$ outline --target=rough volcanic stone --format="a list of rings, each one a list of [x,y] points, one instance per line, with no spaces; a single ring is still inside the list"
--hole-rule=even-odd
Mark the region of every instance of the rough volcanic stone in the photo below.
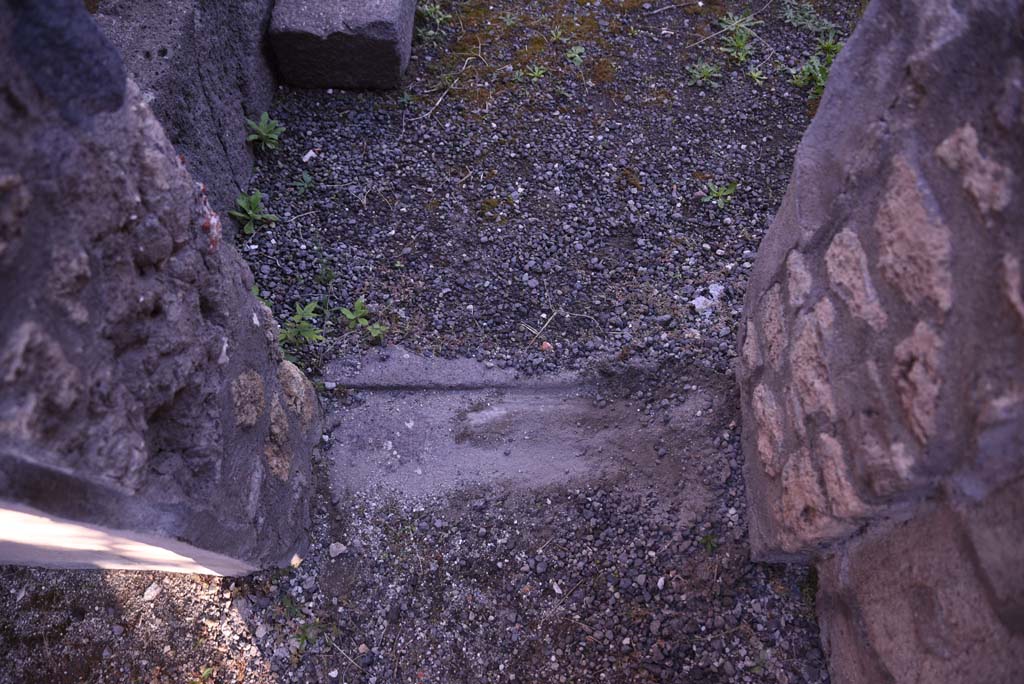
[[[936,681],[953,684],[1024,681],[1024,637],[1019,614],[1007,609],[1006,598],[1020,606],[1019,564],[1023,561],[1019,534],[1010,533],[1009,515],[1021,516],[1023,488],[1019,483],[1010,494],[955,510],[944,504],[924,504],[913,517],[880,534],[858,539],[819,565],[818,609],[822,619],[822,642],[830,657],[832,681],[855,683]],[[991,576],[976,555],[980,549],[998,570]],[[983,535],[987,540],[972,538],[967,530]],[[988,528],[991,519],[999,519],[999,527]]]
[[[278,0],[275,5],[270,31],[270,39],[281,77],[292,85],[309,88],[389,89],[401,86],[401,79],[409,61],[416,4],[415,0]]]
[[[799,523],[771,511],[795,510],[793,506],[772,507],[785,490],[816,502],[825,474],[821,435],[843,462],[829,466],[831,473],[849,473],[847,486],[829,488],[841,492],[847,503],[819,507],[821,516],[870,507],[880,515],[904,513],[944,481],[970,470],[979,481],[977,497],[1024,474],[1024,467],[1000,457],[982,464],[979,444],[971,438],[981,430],[979,407],[999,404],[1012,416],[1024,401],[1024,337],[1021,262],[1024,257],[1024,237],[1016,227],[1023,195],[1022,46],[989,22],[987,10],[1007,3],[977,0],[962,9],[905,0],[892,7],[872,5],[837,60],[818,113],[800,145],[790,185],[777,218],[762,243],[748,289],[738,371],[744,399],[746,450],[761,457],[746,459],[750,500],[764,514],[753,517],[752,544],[759,557],[814,556],[844,542],[846,533],[821,538],[820,529],[855,530],[860,526]],[[780,475],[802,446],[812,450],[815,468],[794,467],[784,488]],[[979,49],[986,58],[970,72],[954,68],[962,54]],[[907,40],[897,46],[884,37],[883,25],[891,21],[905,28]],[[999,428],[1000,439],[1022,439],[1023,425]],[[807,474],[808,492],[799,491],[799,473]],[[998,40],[984,37],[986,26]],[[938,76],[955,71],[956,80]]]
[[[221,242],[220,221],[199,185],[188,173],[135,84],[124,77],[117,55],[78,0],[45,3],[0,3],[0,241],[0,291],[18,294],[0,309],[0,508],[25,509],[103,529],[142,533],[176,546],[222,555],[240,570],[285,563],[304,547],[308,522],[310,457],[320,437],[320,409],[311,385],[280,353],[271,313],[249,293],[254,278],[232,245]],[[90,73],[91,81],[55,78],[38,64],[94,60],[94,64],[76,64],[77,73]],[[21,46],[12,37],[27,22],[40,28],[39,39]]]
[[[752,554],[758,559],[817,562],[821,571],[819,614],[834,681],[858,683],[926,681],[1024,681],[1024,576],[1019,572],[1024,526],[1019,503],[1024,480],[1024,231],[1024,46],[1004,18],[1024,16],[1022,0],[966,0],[960,3],[900,0],[871,3],[834,65],[816,116],[801,142],[783,204],[761,245],[747,290],[737,370],[742,395],[745,462]]]
[[[247,188],[254,162],[252,150],[247,143],[245,118],[255,119],[270,106],[275,84],[268,61],[264,35],[270,21],[272,0],[170,0],[159,2],[132,0],[98,0],[94,18],[123,57],[126,66],[175,148],[183,155],[193,177],[205,183],[214,209],[222,212],[232,207],[239,192]]]

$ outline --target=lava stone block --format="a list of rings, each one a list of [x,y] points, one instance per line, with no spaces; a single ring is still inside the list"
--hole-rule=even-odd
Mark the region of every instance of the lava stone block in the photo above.
[[[309,88],[388,89],[400,87],[402,75],[409,61],[416,4],[415,0],[278,0],[275,5],[269,35],[281,77],[286,82],[296,86]]]

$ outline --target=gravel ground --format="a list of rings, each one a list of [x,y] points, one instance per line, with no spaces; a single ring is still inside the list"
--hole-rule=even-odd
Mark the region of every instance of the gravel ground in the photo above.
[[[316,455],[317,489],[311,554],[296,568],[234,579],[131,572],[74,572],[0,567],[0,682],[828,682],[813,612],[814,576],[806,570],[750,563],[735,390],[730,371],[746,275],[763,232],[784,193],[795,147],[814,109],[807,90],[791,84],[787,69],[804,63],[816,50],[816,33],[781,21],[779,0],[759,12],[750,62],[738,67],[720,51],[719,16],[762,8],[726,1],[676,8],[667,3],[469,0],[439,3],[448,20],[423,18],[405,93],[370,94],[281,90],[271,113],[287,127],[280,149],[262,156],[253,183],[280,221],[237,239],[257,278],[259,292],[284,323],[296,305],[316,302],[323,343],[288,347],[315,379],[332,357],[360,357],[373,347],[366,329],[347,330],[339,308],[365,297],[369,321],[388,325],[384,342],[440,357],[470,357],[532,375],[572,369],[605,374],[607,387],[598,401],[627,407],[656,422],[700,390],[716,392],[718,410],[706,419],[708,442],[699,468],[715,500],[699,517],[680,523],[685,491],[659,468],[635,463],[617,473],[539,489],[492,486],[414,502],[379,490],[331,491],[326,456]],[[817,10],[848,33],[862,3],[821,0]],[[719,86],[689,85],[687,68],[702,59],[720,65]],[[318,383],[330,416],[363,398]],[[703,201],[709,183],[738,185],[725,207]],[[658,459],[690,459],[685,445],[671,445]],[[765,82],[756,84],[745,71],[760,62]],[[566,55],[579,46],[579,66]]]
[[[253,266],[261,294],[284,320],[298,303],[321,302],[319,324],[330,340],[304,355],[311,364],[366,346],[369,336],[346,330],[337,308],[364,297],[376,320],[389,326],[386,341],[439,355],[472,357],[535,372],[579,367],[595,354],[695,362],[722,372],[729,369],[746,275],[760,239],[787,186],[792,157],[812,109],[807,90],[791,85],[787,67],[803,64],[816,50],[816,34],[778,21],[775,7],[764,10],[749,62],[741,67],[727,60],[716,37],[719,3],[649,14],[640,3],[593,8],[587,4],[548,0],[525,2],[449,2],[442,46],[417,45],[406,92],[387,94],[282,90],[271,114],[288,128],[281,149],[263,157],[252,184],[282,221],[238,242]],[[703,59],[722,68],[718,86],[688,86],[688,67]],[[725,208],[701,199],[708,183],[738,185]],[[824,14],[845,25],[853,8],[830,7]],[[764,85],[756,85],[745,70],[763,59]],[[530,341],[551,316],[544,335],[551,352]],[[565,54],[577,46],[584,50],[581,66],[570,64]],[[547,69],[545,76],[531,80],[530,66]],[[305,171],[312,180],[308,190],[296,186]]]

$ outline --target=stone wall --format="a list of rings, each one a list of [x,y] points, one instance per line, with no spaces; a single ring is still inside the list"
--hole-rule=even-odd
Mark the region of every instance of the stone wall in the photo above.
[[[788,192],[760,249],[747,292],[738,375],[741,383],[752,548],[760,559],[816,561],[820,572],[819,611],[834,682],[1024,682],[1024,457],[1024,45],[1021,0],[875,0],[837,60],[817,114],[800,145]]]
[[[303,545],[308,522],[310,455],[320,436],[320,409],[311,385],[293,365],[281,359],[272,313],[249,293],[254,278],[233,247],[221,241],[221,223],[126,72],[115,49],[109,45],[78,0],[35,2],[0,1],[0,232],[0,289],[6,301],[0,312],[0,504],[105,529],[137,532],[239,561],[237,569],[287,562]]]
[[[255,159],[247,142],[246,118],[255,119],[270,107],[274,84],[265,46],[265,32],[269,24],[273,0],[97,0],[93,4],[94,18],[121,53],[128,71],[142,91],[142,96],[163,126],[172,144],[184,157],[192,176],[206,184],[212,206],[219,211],[232,207],[239,192],[246,189]]]

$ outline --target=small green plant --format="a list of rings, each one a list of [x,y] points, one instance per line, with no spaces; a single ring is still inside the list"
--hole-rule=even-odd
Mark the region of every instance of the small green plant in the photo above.
[[[727,34],[722,38],[723,46],[719,49],[728,55],[739,64],[745,63],[749,58],[752,51],[751,39],[755,36],[754,27],[764,23],[756,19],[750,14],[736,15],[730,12],[720,20],[719,24]]]
[[[300,625],[296,632],[295,637],[300,651],[304,651],[306,647],[316,641],[323,629],[323,625],[317,619],[312,622]]]
[[[378,343],[382,341],[384,336],[388,329],[387,326],[377,322],[371,323],[369,319],[370,315],[370,311],[366,306],[364,299],[361,297],[356,300],[351,309],[342,307],[340,310],[342,314],[347,321],[348,329],[353,330],[364,327],[373,342]]]
[[[501,15],[502,21],[506,27],[513,27],[519,24],[519,17],[510,12],[506,12]]]
[[[211,680],[215,672],[215,668],[211,666],[207,666],[202,670],[197,678],[191,680],[190,684],[203,684],[203,683]]]
[[[433,3],[426,3],[419,6],[418,11],[426,18],[434,23],[435,27],[441,28],[451,20],[452,15],[444,11],[438,2]]]
[[[383,338],[389,327],[378,322],[375,322],[366,327],[367,331],[370,336],[372,341],[379,343]]]
[[[295,303],[295,313],[286,321],[279,334],[280,343],[295,345],[300,344],[308,344],[324,340],[322,331],[313,324],[317,315],[318,303],[314,301],[303,305]]]
[[[255,283],[250,289],[251,294],[259,301],[266,306],[268,309],[272,307],[270,305],[261,295],[259,286]]]
[[[442,36],[441,32],[434,29],[423,27],[416,27],[416,37],[421,43],[432,44],[439,42]]]
[[[811,99],[816,99],[821,97],[828,79],[829,67],[827,63],[823,63],[818,55],[814,55],[798,69],[792,72],[791,82],[798,87],[804,88],[809,87]]]
[[[324,264],[316,276],[317,281],[322,285],[327,286],[335,279],[336,275],[332,268],[325,263]]]
[[[267,112],[263,112],[257,122],[246,118],[246,123],[252,132],[247,136],[247,141],[254,142],[259,146],[261,150],[273,150],[277,148],[279,144],[279,137],[285,132],[286,128],[280,125],[278,121],[270,118]]]
[[[284,594],[282,601],[281,601],[284,613],[290,618],[294,619],[299,617],[302,613],[301,607],[297,603],[290,594]],[[288,572],[286,568],[284,572]]]
[[[542,79],[547,75],[548,71],[546,67],[534,64],[529,66],[526,72],[526,76],[536,83]]]
[[[577,67],[581,66],[583,62],[585,54],[585,49],[581,46],[575,46],[566,51],[565,56],[568,61]]]
[[[563,35],[563,31],[559,28],[556,28],[549,32],[549,43],[560,42],[565,43],[568,39]]]
[[[438,2],[421,4],[417,9],[417,13],[425,19],[428,25],[424,26],[418,26],[416,29],[416,36],[421,42],[430,44],[439,43],[444,36],[444,28],[450,22],[452,15],[444,11]]]
[[[688,85],[694,86],[703,85],[709,85],[713,87],[717,87],[717,82],[721,72],[720,68],[716,65],[705,62],[701,60],[687,67],[686,71],[689,76]]]
[[[243,231],[245,235],[252,235],[255,231],[257,225],[268,224],[272,225],[279,220],[277,216],[266,211],[263,205],[263,195],[259,190],[255,190],[250,194],[240,194],[236,199],[237,210],[228,211],[229,215],[243,223]]]
[[[290,185],[296,189],[299,195],[303,195],[311,189],[314,185],[314,179],[308,172],[303,171],[300,178],[290,183]]]
[[[730,203],[737,187],[737,183],[733,182],[726,185],[718,185],[713,182],[707,182],[706,191],[702,198],[702,202],[716,204],[719,208],[723,208]]]
[[[783,0],[780,10],[780,16],[784,21],[792,26],[816,33],[822,33],[835,30],[835,24],[819,15],[812,5],[804,0]]]
[[[700,538],[700,543],[708,554],[712,553],[716,550],[718,545],[717,540],[713,534],[707,533]]]
[[[724,17],[720,19],[719,24],[725,30],[731,32],[744,31],[752,34],[754,27],[763,24],[762,21],[754,19],[753,14],[736,15],[730,12]]]
[[[836,39],[835,33],[831,32],[826,36],[819,38],[818,43],[818,48],[824,58],[824,63],[830,67],[835,58],[843,47],[843,43]]]
[[[346,319],[350,330],[360,327],[364,327],[369,325],[368,317],[370,313],[365,304],[365,300],[361,297],[356,300],[351,309],[343,307],[341,310],[342,314]]]
[[[522,83],[526,78],[525,72],[521,69],[515,69],[512,74],[512,80],[517,83]]]
[[[733,59],[736,63],[741,64],[745,63],[749,58],[752,50],[750,42],[753,34],[750,30],[742,27],[736,29],[731,33],[723,37],[723,46],[719,49]]]
[[[407,91],[403,91],[402,95],[399,98],[399,104],[404,108],[408,108],[413,104],[415,100],[415,96],[411,92]]]
[[[747,71],[747,75],[758,85],[763,85],[766,81],[766,76],[760,69],[756,67],[752,67]]]

